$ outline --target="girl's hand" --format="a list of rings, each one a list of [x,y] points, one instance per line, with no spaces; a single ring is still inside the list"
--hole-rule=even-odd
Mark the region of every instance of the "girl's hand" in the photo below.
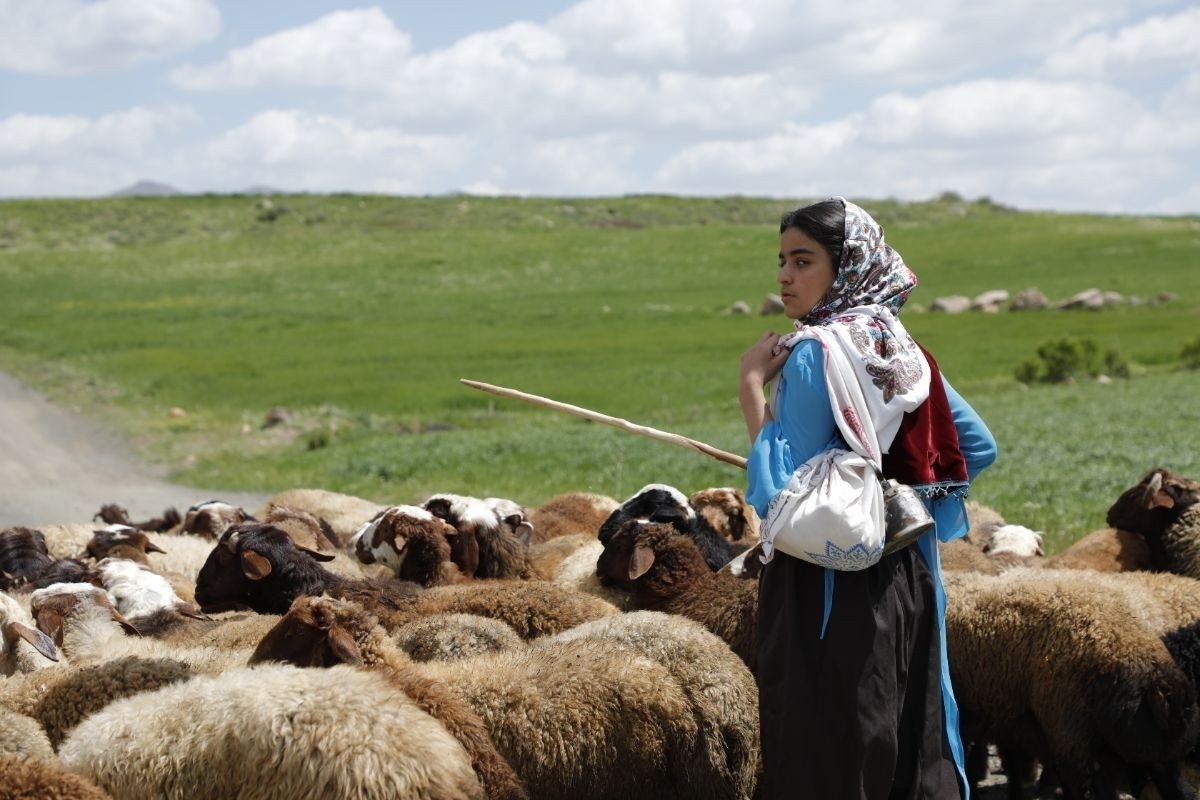
[[[774,350],[781,336],[772,331],[767,331],[749,348],[741,356],[739,379],[742,384],[753,383],[760,388],[776,376],[788,358],[790,351],[785,348],[777,354]]]

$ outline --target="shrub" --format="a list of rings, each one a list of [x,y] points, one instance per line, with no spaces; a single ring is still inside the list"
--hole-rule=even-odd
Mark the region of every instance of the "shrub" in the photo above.
[[[1129,361],[1116,350],[1108,350],[1101,355],[1095,342],[1091,338],[1079,339],[1064,338],[1044,342],[1038,348],[1035,358],[1026,359],[1015,369],[1015,378],[1022,383],[1061,383],[1085,377],[1095,377],[1101,374],[1117,377],[1128,377],[1130,373]]]
[[[1195,337],[1184,344],[1180,355],[1185,367],[1189,369],[1200,369],[1200,337]]]

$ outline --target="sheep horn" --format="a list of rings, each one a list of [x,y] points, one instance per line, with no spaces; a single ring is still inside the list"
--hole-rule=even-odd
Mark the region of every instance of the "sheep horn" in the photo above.
[[[5,627],[6,636],[18,636],[26,641],[45,657],[55,662],[59,660],[56,648],[52,639],[41,631],[12,620]]]

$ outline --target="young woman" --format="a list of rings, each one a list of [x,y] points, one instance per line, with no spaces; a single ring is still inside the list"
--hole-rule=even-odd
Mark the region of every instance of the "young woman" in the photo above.
[[[778,281],[786,315],[795,321],[797,331],[784,337],[768,331],[742,355],[738,394],[752,444],[748,465],[748,497],[765,521],[770,504],[797,468],[813,456],[844,444],[827,389],[822,339],[804,336],[806,326],[822,326],[841,335],[869,408],[883,458],[883,473],[919,490],[937,524],[915,544],[885,556],[865,570],[837,571],[774,550],[760,577],[758,678],[764,770],[760,798],[964,798],[963,749],[945,656],[944,609],[937,544],[966,534],[964,499],[970,480],[996,457],[995,441],[981,419],[941,376],[936,363],[907,333],[896,317],[917,281],[898,253],[885,243],[882,229],[863,209],[839,197],[792,211],[781,219]],[[766,402],[763,389],[773,383],[772,403]]]

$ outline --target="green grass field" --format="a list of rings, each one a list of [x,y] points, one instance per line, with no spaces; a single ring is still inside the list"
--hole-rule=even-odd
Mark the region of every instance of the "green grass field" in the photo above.
[[[597,199],[431,198],[304,196],[272,197],[273,209],[248,196],[0,202],[0,365],[64,404],[128,433],[136,449],[184,483],[216,489],[270,492],[294,486],[316,486],[390,502],[413,502],[434,491],[505,495],[533,505],[565,489],[585,489],[623,498],[648,482],[668,482],[688,492],[709,485],[742,485],[741,471],[681,449],[465,388],[461,376],[518,388],[745,452],[747,442],[736,399],[737,357],[766,328],[787,329],[786,318],[726,313],[735,300],[755,308],[775,284],[778,216],[802,199],[630,197]],[[978,480],[973,496],[1017,522],[1046,531],[1052,551],[1103,523],[1104,511],[1119,492],[1157,464],[1200,478],[1200,373],[1180,369],[1180,348],[1200,332],[1200,219],[1036,214],[947,197],[926,203],[865,202],[922,280],[910,303],[927,305],[937,296],[1036,287],[1057,300],[1091,287],[1148,297],[1171,291],[1174,301],[1104,310],[951,315],[906,312],[907,327],[937,355],[945,373],[988,421],[1001,445],[1001,458]],[[1021,387],[1013,369],[1047,339],[1087,338],[1130,359],[1134,377],[1112,383]],[[264,430],[264,414],[278,404],[293,410],[291,424]]]

